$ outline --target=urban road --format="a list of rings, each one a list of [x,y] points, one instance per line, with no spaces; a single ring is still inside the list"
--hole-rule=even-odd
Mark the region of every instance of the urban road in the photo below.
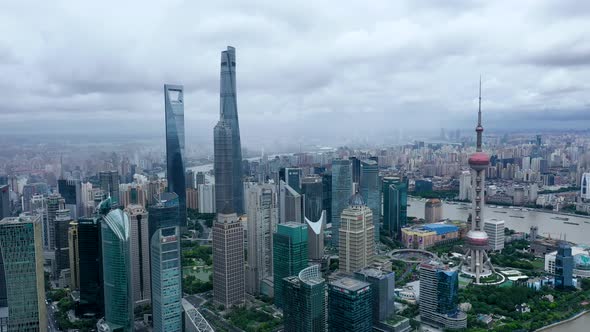
[[[55,313],[57,312],[55,302],[53,303],[48,303],[47,306],[47,310],[48,330],[50,332],[61,332],[61,331],[58,327],[57,323],[55,319]]]

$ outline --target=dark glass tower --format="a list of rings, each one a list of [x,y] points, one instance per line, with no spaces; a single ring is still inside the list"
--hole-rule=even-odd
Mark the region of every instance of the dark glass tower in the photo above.
[[[398,238],[401,234],[401,228],[407,224],[407,206],[408,186],[408,182],[407,178],[402,179],[397,177],[385,177],[382,182],[383,208],[383,227],[389,234],[393,238]]]
[[[363,281],[352,279],[346,277],[329,283],[328,288],[328,331],[333,332],[368,332],[372,331],[373,320],[372,317],[372,293],[370,284]]]
[[[307,225],[298,223],[289,222],[285,224],[279,224],[276,232],[273,237],[273,252],[274,274],[274,299],[276,307],[283,308],[285,300],[283,290],[284,285],[283,278],[296,275],[308,265],[307,231]]]
[[[284,332],[305,332],[309,331],[318,332],[324,332],[326,329],[325,284],[319,269],[319,265],[314,265],[304,269],[296,276],[287,277],[283,279],[284,288],[283,286],[284,298],[290,299],[284,303]]]
[[[332,222],[332,245],[338,248],[339,242],[339,233],[340,217],[343,210],[348,207],[348,201],[352,194],[352,168],[350,160],[338,159],[332,160],[332,199],[331,203],[332,207],[331,211],[332,217],[331,224]]]
[[[573,286],[573,275],[574,259],[572,255],[572,250],[570,245],[565,242],[559,244],[557,252],[555,263],[555,288],[565,288]]]
[[[120,203],[119,196],[119,188],[120,180],[118,171],[114,170],[110,171],[105,171],[99,172],[100,189],[106,194],[111,197],[111,203],[114,207]]]
[[[222,154],[228,154],[224,158],[231,159],[231,163],[222,164],[218,165],[223,169],[217,169],[217,160],[215,173],[216,179],[216,203],[221,202],[225,203],[221,205],[216,205],[218,211],[224,210],[224,204],[231,201],[223,197],[226,193],[228,188],[217,188],[218,174],[230,174],[230,187],[233,207],[232,211],[240,215],[244,213],[244,196],[243,183],[242,156],[237,106],[236,87],[236,56],[234,47],[228,46],[226,51],[222,51],[221,58],[220,102],[220,119],[215,131],[215,136],[214,141],[225,141],[232,147],[228,149],[224,149],[218,153],[216,144],[215,153],[216,158]],[[218,200],[217,195],[222,195]]]
[[[373,220],[375,235],[375,240],[379,242],[379,227],[381,204],[379,170],[377,162],[373,160],[365,160],[361,162],[360,171],[360,191],[363,199],[371,210],[373,214]]]
[[[167,173],[168,191],[176,193],[178,197],[180,213],[179,226],[186,226],[186,191],[184,153],[185,142],[184,125],[184,109],[183,86],[179,85],[170,85],[164,85],[165,103],[166,141]]]
[[[79,287],[80,295],[80,300],[79,304],[76,308],[76,315],[91,314],[95,314],[99,318],[102,314],[104,309],[103,304],[104,299],[103,286],[102,263],[102,248],[101,225],[100,226],[101,217],[91,217],[89,218],[82,218],[78,219],[78,247],[79,265],[80,283]]]

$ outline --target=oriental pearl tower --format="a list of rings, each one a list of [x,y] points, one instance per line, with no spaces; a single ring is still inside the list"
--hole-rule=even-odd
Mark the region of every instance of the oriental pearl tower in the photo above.
[[[479,98],[478,123],[475,131],[477,135],[476,151],[468,160],[471,169],[472,189],[473,191],[471,227],[466,236],[467,250],[462,268],[463,273],[473,276],[476,284],[480,284],[480,278],[490,275],[495,272],[490,260],[486,252],[488,248],[488,236],[483,227],[483,214],[485,199],[485,172],[489,165],[490,161],[490,157],[482,151],[482,137],[483,129],[481,121],[481,79],[480,77],[479,88]]]

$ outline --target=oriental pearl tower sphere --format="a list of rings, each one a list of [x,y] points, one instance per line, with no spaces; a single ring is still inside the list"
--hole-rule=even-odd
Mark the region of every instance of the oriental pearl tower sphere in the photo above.
[[[463,272],[474,277],[476,285],[480,283],[480,278],[491,275],[495,271],[486,252],[488,248],[488,236],[483,227],[483,212],[485,200],[485,172],[489,165],[490,161],[490,157],[482,151],[482,138],[483,128],[481,122],[481,80],[480,78],[479,95],[478,123],[476,129],[477,138],[476,151],[468,160],[471,170],[472,188],[473,192],[472,209],[473,207],[470,229],[466,236],[467,248],[468,248],[462,268]]]

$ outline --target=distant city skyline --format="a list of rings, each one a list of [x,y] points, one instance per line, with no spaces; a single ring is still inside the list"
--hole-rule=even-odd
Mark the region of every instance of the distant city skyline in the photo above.
[[[117,15],[111,18],[106,29],[99,23],[115,5],[108,1],[88,7],[74,2],[55,6],[40,4],[34,12],[24,4],[0,5],[0,21],[5,22],[5,29],[19,33],[6,35],[0,46],[0,74],[13,80],[1,88],[0,122],[6,124],[5,133],[135,133],[150,136],[161,133],[161,84],[172,81],[184,85],[187,100],[198,101],[185,108],[187,137],[209,131],[217,120],[218,99],[217,49],[230,43],[240,49],[240,116],[244,147],[277,135],[297,140],[314,135],[327,137],[348,130],[350,135],[369,135],[395,128],[417,129],[458,126],[468,129],[476,99],[472,92],[476,84],[474,77],[481,73],[488,93],[486,104],[489,128],[502,124],[516,128],[583,128],[583,120],[589,120],[586,77],[590,69],[587,32],[589,25],[587,5],[574,2],[533,1],[516,4],[506,1],[462,3],[450,2],[377,1],[360,15],[358,5],[336,6],[331,2],[275,5],[271,2],[258,4],[255,8],[222,2],[218,4],[167,3],[142,7],[142,14],[129,21],[128,16],[137,10],[136,6],[117,4]],[[175,50],[175,61],[169,61],[169,49]],[[513,9],[507,14],[506,5]]]

